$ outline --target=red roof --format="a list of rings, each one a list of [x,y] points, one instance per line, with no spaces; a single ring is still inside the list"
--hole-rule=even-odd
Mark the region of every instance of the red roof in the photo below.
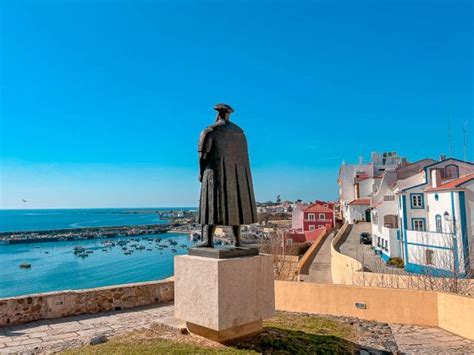
[[[425,191],[429,192],[434,191],[438,191],[449,190],[458,188],[463,184],[469,181],[474,179],[474,173],[472,173],[450,181],[440,185],[437,187],[430,187],[425,190]]]
[[[363,198],[361,199],[356,199],[350,202],[349,205],[370,205],[370,199],[368,198]]]
[[[316,204],[314,204],[310,206],[303,210],[303,212],[328,212],[332,213],[333,211],[333,210],[329,208],[322,205]]]
[[[306,242],[306,238],[304,233],[300,232],[290,232],[286,234],[286,239],[292,239],[294,243],[301,243]]]
[[[318,239],[326,230],[326,228],[320,228],[313,231],[306,231],[304,232],[306,240],[307,241],[314,241]]]

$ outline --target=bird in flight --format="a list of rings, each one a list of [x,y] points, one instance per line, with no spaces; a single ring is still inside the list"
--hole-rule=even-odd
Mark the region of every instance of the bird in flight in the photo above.
[[[29,201],[25,199],[22,199],[22,203],[23,202],[25,203]]]

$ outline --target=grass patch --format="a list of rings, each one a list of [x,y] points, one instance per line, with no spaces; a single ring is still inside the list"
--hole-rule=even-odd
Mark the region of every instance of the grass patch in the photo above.
[[[242,354],[269,353],[289,354],[302,353],[324,354],[341,353],[352,353],[359,348],[353,341],[355,337],[354,329],[349,325],[333,320],[311,315],[279,312],[275,316],[264,323],[264,331],[254,336],[230,342],[224,345],[220,344],[199,337],[178,334],[173,331],[158,327],[149,330],[132,332],[124,335],[115,337],[100,345],[88,346],[68,351],[68,354],[188,354],[219,354],[223,353]]]

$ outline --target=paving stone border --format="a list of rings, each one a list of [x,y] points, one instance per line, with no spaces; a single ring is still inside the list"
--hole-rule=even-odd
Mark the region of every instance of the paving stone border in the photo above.
[[[117,311],[111,311],[98,314],[81,315],[49,320],[41,320],[19,325],[0,327],[0,354],[25,353],[46,353],[57,352],[93,343],[99,343],[105,341],[110,337],[141,329],[150,329],[157,326],[162,326],[180,333],[185,333],[185,323],[174,318],[174,303],[167,303]],[[348,324],[354,327],[358,335],[356,341],[362,348],[361,354],[376,354],[398,353],[414,354],[469,354],[474,353],[474,342],[450,333],[442,329],[409,325],[390,324],[372,321],[363,320],[353,317],[347,317],[316,314],[316,316],[334,320]]]

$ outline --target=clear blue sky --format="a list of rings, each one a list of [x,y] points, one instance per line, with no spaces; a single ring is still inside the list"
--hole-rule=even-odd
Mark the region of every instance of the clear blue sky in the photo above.
[[[236,112],[231,118],[247,132],[257,200],[274,199],[278,193],[285,199],[333,199],[337,197],[336,173],[342,160],[357,161],[359,155],[369,156],[371,151],[395,150],[413,160],[448,153],[447,119],[451,116],[454,156],[462,157],[462,125],[467,119],[469,136],[468,158],[473,159],[473,62],[473,1],[314,1],[310,2],[260,1],[210,2],[198,1],[6,1],[0,4],[0,112],[1,116],[0,169],[0,208],[190,206],[197,205],[199,190],[197,162],[197,142],[200,131],[214,120],[213,103],[224,102],[231,104]]]

